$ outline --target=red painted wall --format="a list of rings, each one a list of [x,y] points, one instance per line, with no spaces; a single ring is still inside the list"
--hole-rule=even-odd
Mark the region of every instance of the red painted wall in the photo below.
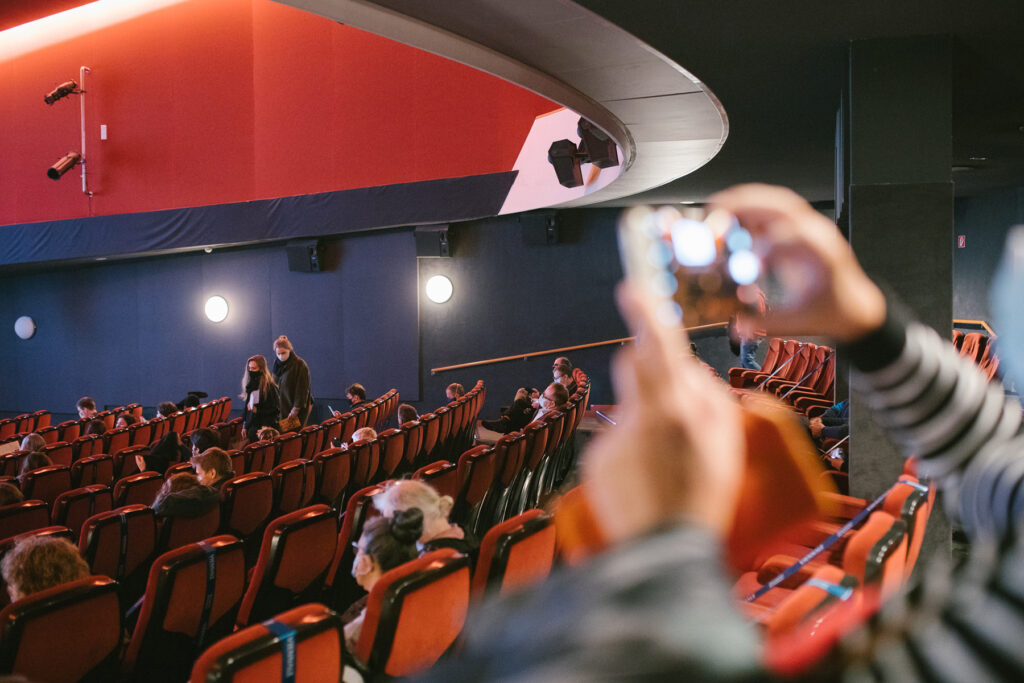
[[[479,71],[268,0],[189,0],[0,63],[0,150],[0,225],[215,204],[510,170],[534,118],[558,105]],[[77,168],[56,183],[45,176],[46,169],[69,150],[79,150],[78,98],[69,97],[48,108],[41,97],[59,82],[76,77],[83,63],[93,71],[86,79],[87,155],[92,200],[83,196]],[[99,141],[99,124],[108,125],[109,140]]]

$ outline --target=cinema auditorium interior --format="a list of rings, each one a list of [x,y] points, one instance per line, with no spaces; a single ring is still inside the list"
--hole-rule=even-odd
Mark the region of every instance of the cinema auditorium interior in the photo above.
[[[1018,2],[630,0],[3,0],[0,14],[0,584],[0,680],[38,682],[591,681],[1024,681],[1024,447],[1018,390],[1024,374],[1024,166],[1024,15]]]

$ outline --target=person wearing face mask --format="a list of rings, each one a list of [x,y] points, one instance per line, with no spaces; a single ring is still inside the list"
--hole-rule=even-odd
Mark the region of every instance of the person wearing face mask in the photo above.
[[[532,421],[535,422],[541,419],[547,414],[559,410],[563,410],[567,404],[569,399],[569,393],[565,386],[557,382],[552,382],[545,390],[539,399],[539,408]]]
[[[576,392],[577,386],[573,376],[573,368],[572,364],[567,357],[560,357],[555,359],[552,368],[553,376],[553,380],[565,386],[570,396]]]
[[[278,402],[281,419],[280,424],[282,432],[297,431],[305,424],[312,407],[312,399],[309,369],[304,360],[294,353],[292,344],[285,335],[281,335],[275,340],[274,348],[277,359],[274,364],[274,373],[278,389]]]
[[[263,427],[276,426],[280,414],[279,393],[274,378],[269,371],[266,359],[263,355],[253,355],[247,361],[246,370],[241,379],[242,391],[239,397],[244,399],[242,437],[247,439],[256,434]]]
[[[368,594],[384,573],[418,557],[417,542],[423,530],[423,514],[417,507],[404,510],[396,510],[391,518],[379,517],[367,522],[356,546],[356,555],[353,563],[352,574],[356,581]],[[367,595],[348,608],[343,616],[345,643],[349,652],[353,652],[359,639],[366,611]]]

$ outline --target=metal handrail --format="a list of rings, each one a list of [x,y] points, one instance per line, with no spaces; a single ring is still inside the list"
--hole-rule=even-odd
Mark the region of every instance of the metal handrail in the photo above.
[[[829,352],[826,357],[807,373],[792,387],[784,394],[779,398],[785,399],[816,371],[821,368],[831,359],[833,352]]]
[[[809,342],[802,342],[797,348],[792,355],[769,375],[759,384],[757,386],[758,390],[764,387],[766,382],[772,379],[791,362],[796,358],[802,349],[809,345]]]
[[[549,355],[590,348],[612,345],[621,345],[633,340],[633,336],[571,346],[556,348],[482,360],[447,366],[431,368],[431,375],[441,372],[515,360],[525,360],[532,357]],[[688,332],[728,326],[727,321],[684,328]]]
[[[988,324],[986,321],[982,320],[953,319],[954,326],[959,325],[972,325],[979,326],[986,330],[991,336],[997,336],[993,329]]]

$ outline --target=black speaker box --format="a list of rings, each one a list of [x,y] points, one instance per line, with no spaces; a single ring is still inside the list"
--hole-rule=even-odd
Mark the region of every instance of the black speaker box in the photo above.
[[[533,246],[548,246],[558,244],[560,240],[559,227],[556,213],[552,211],[543,211],[520,214],[519,219],[525,244]]]
[[[319,240],[310,239],[308,240],[293,240],[286,244],[289,271],[313,273],[320,272],[323,261],[323,248]]]
[[[446,258],[452,256],[452,250],[451,232],[447,224],[441,225],[419,226],[415,228],[416,253],[418,257],[439,257]]]

